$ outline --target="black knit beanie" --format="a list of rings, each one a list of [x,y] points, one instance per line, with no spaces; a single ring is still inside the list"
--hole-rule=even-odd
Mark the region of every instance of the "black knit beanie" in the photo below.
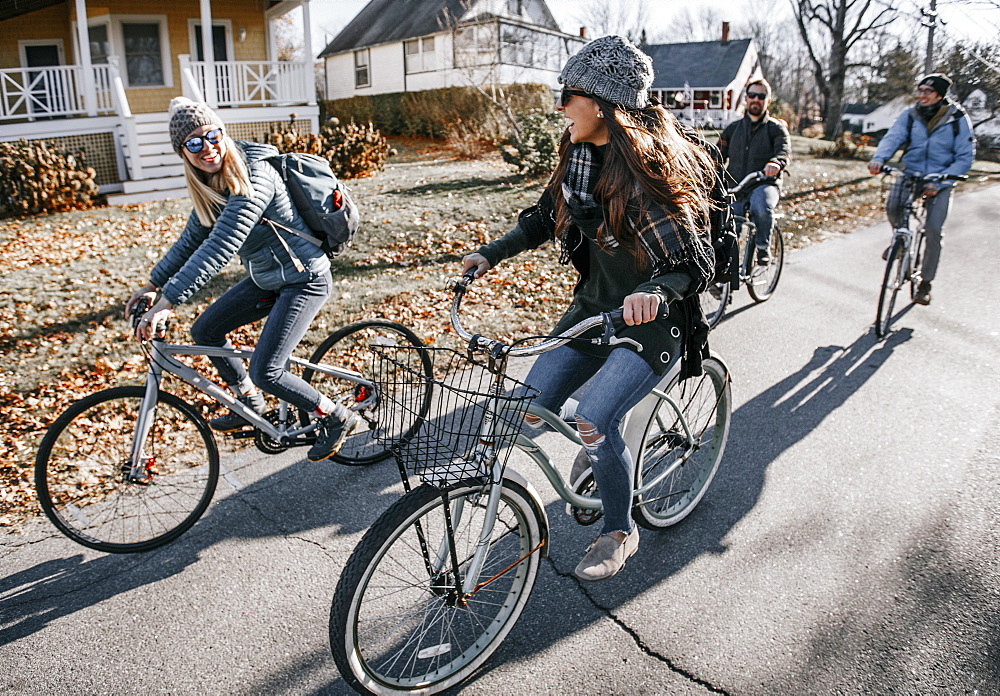
[[[925,76],[920,79],[918,86],[928,85],[943,97],[946,96],[949,89],[952,84],[952,80],[946,75],[939,73],[933,73]]]
[[[627,38],[614,35],[595,39],[568,60],[558,79],[561,84],[584,91],[627,109],[645,108],[649,103],[649,91],[654,76],[651,58],[635,46]]]

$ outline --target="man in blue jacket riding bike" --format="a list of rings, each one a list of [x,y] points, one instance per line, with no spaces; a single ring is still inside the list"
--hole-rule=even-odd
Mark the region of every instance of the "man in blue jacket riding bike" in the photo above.
[[[947,93],[952,82],[946,75],[935,73],[921,78],[916,89],[917,104],[902,113],[882,139],[868,167],[872,176],[880,173],[883,164],[902,148],[901,167],[909,174],[915,176],[962,176],[971,168],[975,153],[975,142],[970,119],[962,107],[948,98]],[[952,182],[942,181],[925,183],[922,194],[925,199],[926,218],[925,223],[926,246],[921,271],[921,281],[913,301],[928,306],[931,298],[931,283],[935,277],[942,247],[943,227],[950,205]],[[903,225],[909,187],[904,178],[898,178],[894,183],[886,203],[886,212],[892,227]]]

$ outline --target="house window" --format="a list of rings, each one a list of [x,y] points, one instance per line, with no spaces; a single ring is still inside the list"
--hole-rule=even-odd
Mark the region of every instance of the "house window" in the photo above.
[[[355,80],[355,84],[356,88],[366,87],[370,86],[370,73],[369,66],[370,58],[368,48],[354,52]]]
[[[717,90],[710,93],[710,108],[715,109],[721,108],[722,104],[722,92]]]
[[[88,27],[91,61],[94,64],[108,64],[108,57],[111,53],[109,38],[108,27],[107,23]]]
[[[437,66],[435,50],[435,37],[425,37],[404,42],[405,69],[407,74],[416,73],[435,70]]]
[[[467,67],[493,64],[497,62],[497,24],[490,23],[463,27],[456,30],[454,40],[455,62],[456,67]]]
[[[130,87],[151,86],[164,86],[163,49],[160,33],[161,25],[157,22],[122,22],[121,27],[126,73]]]

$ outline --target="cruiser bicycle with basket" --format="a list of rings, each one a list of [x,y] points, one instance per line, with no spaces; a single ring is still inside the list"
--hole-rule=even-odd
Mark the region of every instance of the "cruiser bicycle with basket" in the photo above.
[[[551,541],[545,507],[533,486],[519,473],[505,464],[513,446],[535,462],[559,496],[570,505],[578,522],[587,523],[600,514],[602,503],[586,476],[571,486],[557,470],[543,448],[520,430],[524,415],[533,414],[578,446],[582,443],[575,429],[558,415],[532,403],[534,391],[504,374],[508,357],[537,355],[573,340],[610,344],[620,341],[614,331],[622,326],[621,310],[592,317],[537,345],[507,344],[465,331],[457,312],[471,274],[456,284],[450,317],[457,334],[469,342],[466,351],[427,347],[435,362],[433,384],[422,389],[423,374],[408,369],[410,347],[376,347],[375,378],[383,395],[383,406],[406,420],[429,390],[435,394],[424,425],[414,437],[393,447],[406,491],[369,529],[344,566],[332,603],[329,630],[333,657],[344,679],[358,692],[374,694],[437,693],[468,678],[500,645],[524,609]],[[660,531],[683,520],[703,498],[721,462],[730,428],[731,398],[729,370],[719,357],[706,358],[702,376],[679,381],[679,359],[647,398],[634,407],[623,423],[623,437],[636,458],[632,516],[643,527]],[[603,335],[593,339],[573,339],[595,327],[604,326]],[[413,488],[410,475],[417,474],[423,483]]]

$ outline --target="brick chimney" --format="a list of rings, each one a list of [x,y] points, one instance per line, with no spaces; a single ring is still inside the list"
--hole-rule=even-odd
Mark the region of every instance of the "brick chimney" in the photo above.
[[[728,42],[729,38],[729,31],[730,23],[723,21],[722,24],[722,31],[721,40],[723,43]]]
[[[579,36],[584,39],[588,38],[588,31],[586,27],[582,26],[581,26],[579,30]]]

